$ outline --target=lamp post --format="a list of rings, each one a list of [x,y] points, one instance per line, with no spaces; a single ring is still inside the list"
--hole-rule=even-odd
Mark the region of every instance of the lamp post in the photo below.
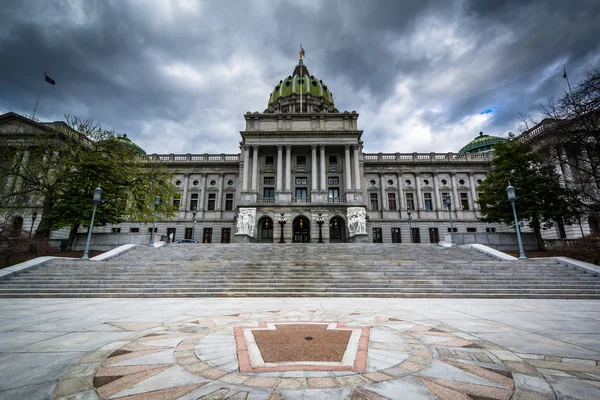
[[[88,235],[84,252],[82,260],[89,260],[88,254],[91,237],[95,215],[96,210],[97,206],[101,199],[102,190],[99,185],[94,191],[93,200],[94,204],[92,216],[88,232]]]
[[[280,243],[285,243],[284,238],[283,228],[285,223],[286,223],[286,219],[284,217],[284,213],[281,213],[278,221],[281,227],[281,231],[279,244]]]
[[[37,213],[35,210],[32,215],[32,221],[31,228],[29,234],[29,240],[31,237],[32,232],[34,225],[34,223],[37,217]]]
[[[191,236],[192,242],[193,242],[195,238],[195,229],[196,219],[197,211],[195,207],[193,210],[193,221],[192,234],[192,238]]]
[[[411,243],[413,243],[412,223],[412,219],[411,216],[412,212],[412,208],[410,207],[407,208],[407,212],[409,227],[409,234]]]
[[[506,190],[508,197],[511,202],[515,223],[520,254],[519,256],[519,260],[526,260],[527,258],[524,252],[519,225],[519,223],[516,211],[515,202],[517,197],[515,189],[508,181],[509,185]]]
[[[452,212],[451,208],[452,202],[450,195],[447,195],[445,199],[446,205],[448,209],[449,215],[450,224],[451,240],[451,247],[455,247],[457,246],[455,241],[453,224],[452,219]]]
[[[323,242],[322,231],[322,226],[324,222],[324,220],[322,217],[322,213],[318,213],[318,217],[317,217],[316,221],[319,227],[319,238],[318,243],[325,243]]]
[[[151,235],[150,242],[148,246],[153,248],[154,242],[154,235],[156,228],[156,222],[157,208],[160,204],[160,196],[156,196],[155,198],[154,207],[154,219],[153,226],[151,231]]]

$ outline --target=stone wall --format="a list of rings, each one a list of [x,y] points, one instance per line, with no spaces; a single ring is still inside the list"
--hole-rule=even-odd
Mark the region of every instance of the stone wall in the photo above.
[[[456,233],[454,234],[456,245],[471,244],[482,244],[501,251],[506,250],[519,250],[516,233],[506,232],[487,233],[484,232],[480,233]],[[524,250],[536,250],[538,249],[536,238],[534,233],[521,233]],[[445,240],[450,243],[451,240],[451,236],[449,232],[445,236]]]

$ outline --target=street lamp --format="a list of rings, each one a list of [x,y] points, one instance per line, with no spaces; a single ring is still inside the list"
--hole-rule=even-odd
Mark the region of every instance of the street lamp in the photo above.
[[[34,225],[34,223],[37,217],[37,213],[35,210],[32,215],[32,221],[31,228],[29,234],[29,240],[31,237],[32,232]]]
[[[451,208],[452,202],[450,195],[446,195],[445,202],[448,209],[450,222],[451,242],[451,247],[455,247],[457,246],[455,241],[453,224],[452,221],[452,212]]]
[[[517,198],[515,189],[508,181],[509,185],[506,190],[508,197],[511,202],[515,223],[520,254],[519,256],[519,260],[526,260],[527,258],[524,252],[522,243],[521,236],[518,219],[515,206],[515,202]]]
[[[154,242],[154,235],[156,228],[156,221],[157,209],[160,204],[160,196],[156,196],[155,198],[154,207],[154,218],[153,227],[151,231],[151,235],[150,242],[148,246],[153,248]]]
[[[102,190],[99,185],[94,191],[93,200],[94,204],[92,216],[89,229],[88,231],[88,235],[84,252],[82,260],[89,260],[88,252],[91,239],[91,236],[93,228],[93,224],[96,210],[97,206],[101,199]]]
[[[285,223],[286,223],[286,219],[284,217],[284,213],[281,213],[278,221],[281,227],[281,231],[279,244],[280,243],[285,243],[284,238],[283,228]]]
[[[409,206],[407,209],[408,220],[409,226],[409,234],[411,243],[413,243],[412,223],[412,219],[411,216],[412,212],[412,208]]]
[[[324,220],[322,217],[322,213],[318,213],[318,217],[317,217],[316,221],[319,227],[319,238],[318,243],[325,243],[323,242],[322,233],[322,226],[324,222]]]
[[[192,214],[193,212],[193,223],[192,234],[192,238],[191,236],[192,242],[193,242],[195,238],[195,230],[196,218],[197,212],[196,208],[194,208]]]

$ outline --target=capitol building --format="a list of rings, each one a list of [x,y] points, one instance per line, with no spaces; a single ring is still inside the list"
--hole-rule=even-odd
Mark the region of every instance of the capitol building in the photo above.
[[[454,231],[458,233],[489,233],[513,230],[506,226],[479,222],[479,186],[489,172],[493,145],[506,139],[480,134],[456,153],[364,153],[358,112],[337,110],[330,88],[324,82],[313,76],[301,59],[291,75],[280,81],[269,95],[267,108],[262,112],[246,112],[239,154],[149,154],[145,156],[164,163],[171,171],[178,192],[172,200],[177,216],[157,223],[157,238],[176,240],[193,238],[204,243],[267,242],[292,242],[318,242],[320,233],[324,242],[436,243],[443,240],[450,230],[449,214],[444,199],[450,195]],[[120,224],[95,227],[91,248],[105,249],[128,243],[149,243],[152,224],[129,221]],[[0,125],[11,126],[17,119],[32,130],[56,129],[60,123],[42,123],[11,112],[0,117]],[[56,231],[50,239],[64,239],[69,232]],[[24,214],[21,221],[25,230],[32,221]],[[80,228],[80,237],[84,236],[88,228]],[[75,247],[82,247],[83,241],[78,239]]]

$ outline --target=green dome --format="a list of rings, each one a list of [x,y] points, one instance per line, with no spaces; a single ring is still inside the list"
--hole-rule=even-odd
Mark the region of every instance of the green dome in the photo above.
[[[319,79],[310,74],[306,67],[301,61],[295,68],[293,74],[282,80],[276,85],[270,96],[268,104],[269,106],[278,100],[289,96],[294,93],[297,95],[304,94],[302,95],[309,94],[316,98],[321,98],[332,106],[335,106],[333,96],[328,87]]]
[[[478,136],[473,140],[459,150],[459,153],[476,153],[487,152],[492,151],[495,144],[506,141],[507,139],[499,137],[482,134],[484,132],[480,132]]]
[[[146,155],[146,152],[141,148],[129,139],[126,134],[123,134],[123,136],[118,136],[114,139],[119,143],[120,143],[141,155]]]

